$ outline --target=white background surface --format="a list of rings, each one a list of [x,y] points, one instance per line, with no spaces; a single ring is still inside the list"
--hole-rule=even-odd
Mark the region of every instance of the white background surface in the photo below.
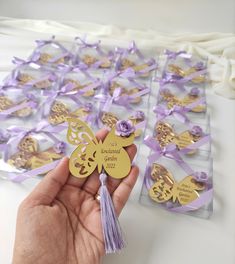
[[[234,177],[235,165],[234,161],[235,147],[235,124],[234,120],[235,108],[235,102],[216,95],[210,90],[208,94],[208,101],[211,111],[211,120],[213,143],[214,169],[214,186],[215,190],[214,205],[214,214],[210,220],[205,220],[188,216],[169,213],[163,210],[144,207],[138,204],[138,200],[141,183],[141,177],[136,186],[129,202],[121,216],[121,223],[128,242],[127,248],[120,254],[108,256],[103,260],[105,264],[185,264],[210,264],[235,264],[235,214],[234,191],[235,181]],[[88,20],[98,22],[118,24],[122,26],[147,27],[154,24],[159,30],[174,31],[217,31],[232,32],[234,24],[234,1],[196,1],[192,1],[192,7],[188,6],[190,1],[165,1],[165,5],[159,1],[155,4],[149,1],[145,3],[137,1],[134,10],[139,10],[134,12],[128,20],[129,13],[124,10],[124,0],[119,3],[123,7],[115,10],[116,2],[101,1],[103,10],[115,9],[111,15],[100,12],[101,4],[95,3],[90,13],[91,0],[76,9],[72,9],[65,14],[61,12],[65,6],[66,1],[58,3],[57,12],[50,8],[43,11],[42,3],[47,3],[49,8],[56,1],[17,1],[17,5],[9,7],[13,1],[0,2],[0,11],[2,15],[43,17]],[[11,262],[15,228],[16,212],[19,204],[37,182],[34,178],[20,185],[0,180],[0,264],[6,264]],[[3,69],[9,70],[8,66],[13,55],[24,57],[28,54],[33,45],[33,40],[35,36],[31,38],[17,37],[11,37],[2,34],[0,40],[0,68],[4,74]],[[195,13],[195,3],[200,11],[203,4],[206,12]],[[144,19],[139,19],[140,10],[147,10],[144,14]],[[176,2],[184,3],[183,13]],[[126,1],[127,10],[131,9],[131,1]],[[185,18],[185,11],[188,7],[190,11]],[[156,19],[158,26],[154,23],[156,9]],[[95,16],[93,10],[97,11]],[[76,4],[71,0],[72,5]],[[171,13],[168,8],[172,8]]]
[[[176,33],[181,32],[235,32],[235,0],[143,0],[77,0],[0,0],[0,16],[6,16],[24,18],[49,19],[62,20],[75,20],[105,24],[111,24],[127,28],[144,29],[154,29],[159,31]]]

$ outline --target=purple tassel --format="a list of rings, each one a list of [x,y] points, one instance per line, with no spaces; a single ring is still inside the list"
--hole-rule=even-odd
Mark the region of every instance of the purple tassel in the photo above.
[[[105,250],[106,254],[110,253],[114,253],[120,251],[125,245],[122,235],[122,233],[120,225],[117,217],[115,211],[113,203],[107,188],[106,185],[107,175],[103,172],[100,176],[101,187],[100,188],[100,200],[101,214],[101,218],[103,233],[105,245]]]

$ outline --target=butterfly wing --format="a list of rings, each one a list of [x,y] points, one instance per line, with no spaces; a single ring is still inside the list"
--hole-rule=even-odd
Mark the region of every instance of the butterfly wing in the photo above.
[[[204,189],[205,187],[202,183],[196,182],[193,176],[188,176],[183,179],[183,180],[179,182],[175,188],[175,191],[174,196],[177,197],[178,200],[181,205],[186,205],[190,203],[199,197],[199,193],[196,191],[200,191]]]
[[[96,138],[92,131],[86,123],[77,118],[68,118],[69,127],[68,130],[67,135],[67,139],[70,144],[76,145],[83,144],[87,144],[93,141],[96,145],[98,143]]]
[[[156,181],[150,189],[149,192],[150,198],[159,203],[162,203],[168,201],[173,195],[173,188],[175,183],[172,175],[168,169],[157,163],[154,163],[152,167],[151,174],[151,178],[155,181]]]
[[[162,179],[159,180],[153,184],[153,185],[149,190],[149,195],[151,198],[153,200],[159,203],[167,202],[167,201],[171,199],[173,195],[172,191],[173,187],[174,186],[170,185]]]
[[[174,137],[173,141],[177,146],[180,150],[181,149],[185,148],[194,143],[195,143],[194,139],[191,133],[187,130],[183,132],[178,135],[179,136]],[[189,154],[193,154],[197,151],[195,150],[197,149],[193,150],[187,153]]]
[[[71,155],[69,165],[70,172],[75,176],[80,178],[84,178],[90,175],[95,169],[97,165],[97,157],[99,154],[98,142],[91,129],[87,125],[86,123],[78,119],[74,118],[68,118],[69,126],[67,136],[68,142],[78,146]]]
[[[117,119],[119,118],[112,113],[110,112],[103,112],[101,118],[102,123],[107,126],[107,127],[111,129],[115,126],[119,119]]]
[[[171,125],[160,121],[161,122],[157,122],[155,129],[157,133],[156,134],[156,138],[158,141],[161,147],[163,147],[172,142],[174,142],[173,141],[175,137],[175,133],[174,133],[172,128]]]
[[[81,144],[77,147],[71,155],[70,158],[69,165],[69,169],[72,174],[73,175],[80,178],[84,178],[90,175],[94,171],[97,166],[97,156],[99,156],[98,151],[97,145],[93,142],[91,142],[91,143],[87,145]]]
[[[132,134],[128,137],[122,137],[115,135],[115,130],[114,127],[106,137],[102,145],[101,146],[100,157],[101,159],[100,164],[102,164],[104,169],[110,176],[114,178],[119,179],[123,178],[127,176],[131,169],[131,161],[129,156],[124,147],[128,146],[132,144],[134,140],[134,133]]]

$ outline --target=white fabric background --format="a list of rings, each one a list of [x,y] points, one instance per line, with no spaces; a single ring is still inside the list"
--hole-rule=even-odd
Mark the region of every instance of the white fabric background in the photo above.
[[[0,23],[0,66],[1,78],[8,73],[12,67],[11,61],[12,56],[25,57],[29,54],[33,47],[33,40],[40,38],[48,38],[52,33],[62,40],[70,39],[79,34],[88,33],[91,39],[96,38],[102,39],[106,43],[110,43],[114,45],[125,44],[127,40],[135,39],[140,46],[145,47],[157,46],[162,47],[183,48],[189,51],[195,51],[210,58],[210,72],[212,80],[212,88],[207,90],[209,109],[210,107],[213,144],[214,170],[214,186],[215,190],[214,205],[214,213],[210,221],[183,215],[173,214],[163,210],[145,207],[138,205],[138,198],[141,185],[141,176],[121,217],[121,222],[129,245],[122,253],[105,257],[104,264],[117,264],[121,263],[148,264],[188,264],[205,264],[209,263],[218,264],[224,263],[231,264],[235,262],[234,248],[235,244],[235,230],[234,226],[235,218],[234,189],[235,183],[234,176],[235,166],[234,161],[235,139],[235,125],[234,121],[235,105],[234,101],[215,94],[214,91],[227,97],[234,97],[234,84],[235,36],[231,33],[185,34],[176,35],[170,34],[161,34],[152,30],[143,31],[131,30],[125,30],[112,26],[103,26],[78,22],[74,23],[69,22],[63,24],[56,22],[9,19],[1,18]],[[6,264],[11,262],[17,208],[22,199],[28,194],[37,183],[36,179],[31,179],[20,185],[0,180],[0,263]]]

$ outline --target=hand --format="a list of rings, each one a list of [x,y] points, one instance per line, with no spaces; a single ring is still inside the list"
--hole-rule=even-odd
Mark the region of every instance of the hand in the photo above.
[[[22,203],[19,208],[17,220],[16,233],[13,261],[14,264],[81,264],[93,264],[100,263],[101,259],[104,254],[104,244],[101,224],[100,207],[99,202],[94,198],[99,190],[100,184],[98,172],[96,171],[86,179],[75,178],[69,174],[68,163],[68,158],[64,158],[55,169],[47,174],[44,178],[26,199]],[[117,215],[119,215],[127,201],[138,175],[138,167],[133,166],[128,176],[122,180],[118,180],[108,177],[107,186],[111,195]],[[136,148],[134,144],[126,148],[126,149],[132,161],[136,153]],[[105,130],[100,130],[96,135],[98,139],[104,139],[107,133]]]

